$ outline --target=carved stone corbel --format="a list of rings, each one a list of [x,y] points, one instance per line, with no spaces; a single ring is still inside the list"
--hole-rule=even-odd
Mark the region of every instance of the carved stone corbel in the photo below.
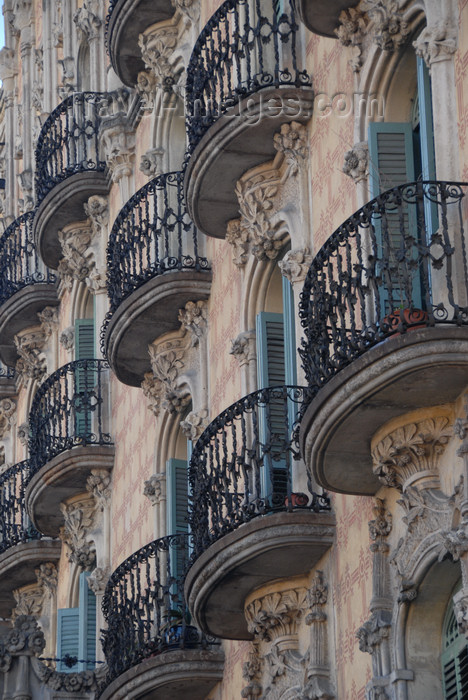
[[[155,416],[159,416],[164,387],[162,382],[154,376],[152,372],[144,374],[144,379],[141,385],[144,395],[150,402],[147,406]]]
[[[71,289],[74,280],[81,281],[85,281],[91,272],[94,266],[94,262],[92,253],[89,249],[93,238],[93,232],[89,220],[68,225],[58,232],[58,237],[61,245],[63,256],[59,263],[58,269],[58,273],[66,289]]]
[[[91,2],[87,2],[85,1],[82,6],[73,14],[73,20],[83,38],[87,39],[89,41],[99,38],[100,30],[102,23],[101,19],[96,12],[95,3],[91,0]]]
[[[41,329],[43,330],[46,340],[58,329],[59,323],[58,315],[58,311],[57,307],[45,307],[42,312],[37,313],[38,317],[41,324]]]
[[[283,155],[287,163],[287,177],[295,176],[306,163],[308,154],[308,134],[306,126],[298,122],[293,122],[282,124],[280,131],[274,135],[274,146],[277,151]]]
[[[60,335],[59,341],[62,346],[70,353],[74,348],[75,338],[75,331],[74,326],[70,326],[64,330]]]
[[[162,173],[162,161],[165,151],[162,147],[150,149],[142,155],[140,163],[140,170],[145,175],[152,178]]]
[[[244,176],[237,182],[236,191],[241,217],[241,225],[249,241],[250,252],[260,261],[276,259],[283,245],[283,236],[278,230],[278,226],[273,224],[270,218],[273,208],[273,203],[278,191],[279,183],[277,171],[259,174],[255,174],[250,177]],[[230,231],[228,240],[232,241],[232,231]]]
[[[171,90],[175,82],[175,77],[171,63],[171,59],[177,46],[178,32],[178,28],[172,24],[164,23],[158,23],[139,36],[139,44],[143,60],[146,68],[152,72],[155,78],[155,87]]]
[[[232,341],[230,353],[235,357],[241,367],[248,364],[252,361],[256,361],[256,333],[253,329],[252,331],[243,331]]]
[[[19,354],[19,358],[16,364],[16,371],[25,382],[29,379],[40,381],[46,373],[46,359],[43,353],[43,350],[46,340],[44,332],[39,326],[32,329],[28,329],[19,333],[14,338],[15,345]]]
[[[368,17],[360,8],[350,8],[342,11],[339,18],[339,26],[335,31],[336,36],[342,45],[346,47],[352,47],[354,55],[350,62],[354,72],[358,72],[362,65],[362,48],[368,24]]]
[[[136,88],[141,98],[141,107],[144,112],[150,112],[154,110],[156,91],[156,78],[152,71],[140,71],[138,74]]]
[[[345,153],[344,160],[343,172],[350,177],[351,177],[356,184],[367,179],[369,175],[369,159],[368,146],[367,142],[360,142],[355,144],[353,148]]]
[[[441,61],[450,60],[457,49],[457,30],[446,20],[441,20],[434,25],[426,27],[419,36],[413,43],[416,54],[424,59],[426,65],[430,68],[432,64]]]
[[[292,250],[287,252],[283,259],[278,262],[282,275],[288,279],[292,284],[303,283],[305,279],[311,264],[313,258],[308,247],[305,248]]]
[[[95,566],[96,554],[94,542],[89,540],[89,531],[93,529],[95,521],[96,511],[96,503],[93,496],[86,498],[82,498],[76,499],[69,503],[61,503],[60,506],[64,519],[64,526],[61,530],[60,536],[64,543],[68,545],[70,549],[69,558],[70,561],[77,564],[83,570],[90,570]]]
[[[107,583],[111,574],[111,570],[109,566],[105,567],[96,567],[87,579],[88,585],[91,590],[97,595],[102,595],[105,591]]]
[[[185,419],[186,420],[180,422],[181,429],[184,435],[194,443],[197,441],[208,424],[208,411],[205,409],[198,412],[190,412]]]
[[[365,0],[361,5],[361,9],[365,11],[372,22],[372,26],[370,29],[374,41],[381,50],[388,51],[396,51],[406,43],[410,32],[410,28],[399,8],[399,4],[398,0]]]
[[[135,132],[133,128],[129,123],[126,115],[120,115],[113,118],[102,124],[100,134],[101,142],[105,157],[106,162],[112,177],[112,181],[116,183],[120,181],[123,177],[127,177],[131,175],[133,171],[135,156]]]
[[[208,318],[208,303],[202,299],[196,302],[188,301],[184,308],[179,310],[178,319],[184,329],[190,333],[192,346],[198,345],[201,338],[206,331]]]
[[[144,482],[144,488],[143,493],[150,501],[153,506],[158,506],[160,502],[166,499],[166,473],[163,472],[152,475],[149,479]]]
[[[244,266],[247,262],[249,253],[250,243],[249,230],[245,227],[244,227],[241,219],[236,219],[228,222],[226,233],[226,241],[233,247],[234,251],[233,262],[239,268]]]
[[[186,389],[181,389],[177,383],[178,377],[185,365],[184,358],[188,344],[185,336],[150,345],[149,352],[153,375],[153,380],[150,376],[145,379],[145,390],[149,393],[154,402],[153,413],[156,408],[156,404],[159,399],[159,407],[171,413],[182,413],[191,400]]]
[[[84,205],[84,211],[89,218],[91,223],[94,236],[100,236],[102,232],[106,230],[109,219],[109,213],[108,198],[100,195],[92,195]]]
[[[86,483],[86,489],[94,498],[98,510],[102,511],[109,506],[112,492],[111,487],[111,478],[110,474],[107,470],[97,469],[92,469]]]
[[[184,15],[186,16],[187,20],[194,24],[198,21],[200,13],[200,0],[171,0],[172,5]]]
[[[4,399],[0,400],[0,438],[1,440],[5,439],[6,435],[16,423],[16,411],[17,407],[15,401],[9,398]]]
[[[36,578],[38,582],[50,596],[54,596],[56,592],[58,584],[58,571],[54,563],[50,562],[47,562],[40,565],[38,569],[35,569]]]

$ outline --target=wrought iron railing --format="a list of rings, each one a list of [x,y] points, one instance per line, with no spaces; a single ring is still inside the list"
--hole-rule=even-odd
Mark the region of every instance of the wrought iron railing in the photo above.
[[[242,99],[266,87],[294,86],[298,87],[311,86],[311,78],[301,64],[301,55],[298,45],[298,26],[293,0],[285,0],[281,10],[276,0],[226,0],[208,21],[195,44],[187,71],[186,94],[187,127],[189,151],[193,150],[209,127],[221,116],[236,107]],[[288,109],[284,105],[279,108]]]
[[[65,365],[49,376],[39,388],[34,397],[29,417],[30,431],[30,450],[33,472],[57,455],[76,446],[97,445],[107,445],[112,444],[109,428],[109,366],[104,360],[86,359],[73,362]]]
[[[110,235],[107,253],[108,281],[108,291],[111,313],[115,310],[124,299],[136,289],[150,279],[172,270],[209,270],[208,259],[199,255],[199,244],[197,230],[188,216],[186,211],[183,192],[183,172],[174,172],[158,176],[135,193],[121,210],[114,224]]]
[[[93,171],[100,172],[105,171],[106,163],[101,154],[99,143],[100,109],[108,93],[83,92],[72,94],[53,110],[43,125],[37,143],[35,155],[36,159],[36,198],[39,203],[57,184],[77,173]]]
[[[190,623],[190,616],[184,598],[184,581],[190,550],[188,535],[180,534],[160,538],[146,545],[132,555],[115,570],[108,581],[103,600],[102,607],[108,628],[103,632],[103,648],[109,670],[107,683],[145,658],[174,649],[204,647],[214,641],[207,638]]]
[[[29,461],[23,461],[9,468],[0,475],[0,554],[18,544],[42,538],[40,534],[32,525],[27,514],[25,503],[25,491],[30,475],[30,465]]]
[[[194,542],[194,558],[198,557],[209,545],[251,519],[269,513],[299,509],[329,510],[329,500],[324,496],[294,491],[294,460],[298,457],[295,436],[296,419],[307,390],[301,387],[280,386],[261,390],[246,396],[221,413],[204,431],[194,447],[190,462],[189,477],[191,492],[191,503],[189,520]]]
[[[0,238],[0,304],[4,303],[20,290],[27,286],[42,283],[51,284],[56,281],[56,276],[44,265],[39,256],[34,241],[32,228],[35,211],[31,211],[21,216],[8,226]]]
[[[410,328],[446,323],[458,325],[468,324],[468,271],[464,224],[467,215],[466,184],[443,182],[415,182],[391,189],[369,202],[340,226],[318,252],[310,267],[301,296],[300,315],[305,334],[301,354],[311,397],[335,374],[367,350],[392,334],[405,332]]]

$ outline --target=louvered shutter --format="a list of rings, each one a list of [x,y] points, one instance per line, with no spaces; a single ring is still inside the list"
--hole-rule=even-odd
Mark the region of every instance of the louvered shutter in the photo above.
[[[442,666],[444,700],[466,700],[468,697],[468,648],[466,638],[460,633],[454,612],[453,603],[451,603],[447,613],[443,631]]]
[[[75,360],[79,360],[94,359],[95,355],[94,346],[94,319],[75,319]],[[93,389],[95,381],[94,373],[90,367],[88,368],[77,368],[75,375],[75,391],[77,396],[78,404],[82,400],[84,404],[90,403],[88,393]],[[75,413],[75,435],[85,438],[92,433],[91,423],[92,417],[90,410],[81,410],[77,409]]]
[[[188,533],[188,470],[187,461],[173,458],[167,460],[166,469],[167,503],[167,531],[168,535]],[[186,566],[186,552],[183,550],[177,550],[177,554],[171,557],[171,572],[172,576],[177,577],[183,574]]]
[[[57,614],[57,658],[62,659],[67,655],[79,658],[79,608],[70,608],[68,609],[58,609]],[[61,661],[57,661],[57,671],[72,672],[79,670],[77,666],[69,668]]]
[[[421,157],[422,179],[431,181],[436,179],[432,102],[432,96],[429,70],[423,58],[418,56],[417,61],[418,96]],[[435,203],[426,198],[424,202],[425,217],[427,222],[426,227],[428,232],[433,233],[438,229],[438,209]]]
[[[78,670],[82,671],[95,668],[94,662],[96,658],[96,596],[89,586],[87,580],[89,576],[89,572],[84,572],[80,575],[79,582],[79,612],[80,616],[79,625],[79,658],[90,663],[80,663]]]

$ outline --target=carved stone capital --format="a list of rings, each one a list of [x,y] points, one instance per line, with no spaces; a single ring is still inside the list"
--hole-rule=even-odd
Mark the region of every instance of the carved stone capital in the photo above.
[[[96,511],[96,505],[94,497],[76,499],[69,503],[61,503],[60,506],[64,519],[64,526],[61,531],[61,538],[70,548],[69,560],[75,563],[84,570],[90,570],[95,566],[96,554],[94,543],[88,540],[88,533],[94,526]]]
[[[256,361],[256,333],[253,329],[252,331],[242,331],[232,342],[230,353],[237,359],[241,367],[252,361]]]
[[[367,142],[360,142],[355,144],[353,148],[345,153],[344,160],[343,172],[350,177],[351,177],[356,184],[367,179],[369,174],[369,159],[368,146]]]
[[[162,500],[165,500],[166,496],[166,473],[163,472],[152,475],[149,479],[144,482],[144,486],[143,495],[149,498],[150,501],[153,506],[159,505]]]
[[[457,49],[457,30],[446,20],[441,20],[434,25],[426,27],[419,36],[413,43],[417,55],[423,58],[429,69],[433,63],[452,59],[451,58]]]
[[[381,50],[390,51],[396,51],[406,43],[410,32],[410,28],[404,18],[402,13],[399,9],[399,4],[398,0],[367,0],[361,5],[361,9],[365,10],[372,22],[371,33],[372,31],[374,41]]]
[[[44,332],[39,326],[32,330],[30,329],[21,332],[13,338],[19,355],[19,358],[16,364],[16,370],[23,380],[32,379],[40,381],[46,373],[46,360],[42,351],[45,344],[46,338]]]
[[[70,353],[74,348],[75,336],[75,331],[74,326],[70,326],[64,330],[60,335],[59,341],[62,346]]]
[[[100,270],[94,269],[89,275],[86,279],[86,284],[88,288],[93,295],[104,294],[107,290],[107,274],[106,269]]]
[[[381,538],[386,537],[389,535],[392,529],[392,514],[386,509],[384,500],[379,498],[375,498],[375,504],[373,507],[374,519],[369,521],[368,525],[369,529],[369,534],[372,541],[375,541]]]
[[[38,312],[38,317],[41,324],[42,329],[46,338],[49,338],[58,328],[59,324],[58,311],[57,307],[45,307],[42,312]]]
[[[192,346],[198,344],[200,339],[206,331],[208,316],[208,306],[207,302],[203,300],[195,302],[190,301],[186,303],[185,308],[179,310],[178,318],[183,328],[191,334],[191,338]]]
[[[58,582],[58,572],[54,563],[50,562],[47,562],[40,565],[38,569],[35,569],[36,578],[38,582],[48,594],[52,596],[56,593]]]
[[[107,165],[111,173],[113,182],[118,182],[125,176],[130,176],[133,171],[135,156],[135,132],[133,128],[129,123],[125,114],[120,113],[112,117],[107,118],[102,124],[100,134],[100,138]]]
[[[359,641],[359,647],[362,652],[373,654],[379,646],[383,640],[389,636],[391,625],[391,612],[384,610],[378,610],[372,614],[369,620],[357,630],[356,635]]]
[[[100,195],[92,195],[84,205],[84,210],[86,214],[90,219],[94,235],[100,235],[102,231],[106,229],[109,218],[108,198]]]
[[[146,176],[154,178],[156,176],[162,173],[162,161],[165,151],[162,147],[150,149],[142,155],[140,163],[140,171],[143,172]]]
[[[350,8],[342,11],[339,17],[339,27],[334,31],[341,44],[346,47],[361,47],[366,32],[368,21],[367,15],[360,8]]]
[[[102,511],[110,504],[111,494],[112,494],[111,485],[111,476],[107,470],[97,469],[92,469],[91,474],[88,478],[86,484],[86,489],[94,498],[98,509]]]
[[[372,454],[374,474],[386,485],[402,489],[409,480],[414,481],[418,476],[432,478],[432,486],[437,482],[438,476],[438,468],[440,459],[452,434],[449,416],[440,416],[408,424],[391,431],[381,439],[377,444],[373,444]]]
[[[16,411],[17,407],[15,401],[9,398],[4,399],[0,400],[0,439],[4,439],[7,433],[11,430],[12,426],[16,423]]]
[[[97,595],[105,593],[104,592],[111,573],[110,567],[96,567],[87,579],[88,584],[89,588]]]
[[[195,412],[190,412],[185,419],[180,424],[183,434],[194,443],[196,442],[208,424],[208,410],[202,410],[197,413]]]
[[[152,72],[155,78],[155,86],[170,90],[175,82],[175,78],[171,62],[177,44],[178,32],[177,26],[160,23],[158,23],[147,31],[139,36],[139,44],[143,60],[146,68]]]
[[[296,637],[298,633],[298,625],[307,606],[307,590],[303,588],[296,588],[265,595],[248,603],[245,608],[245,614],[249,632],[254,635],[256,639],[273,642],[280,637]]]
[[[39,583],[22,587],[22,588],[13,590],[13,595],[17,604],[12,611],[12,619],[15,620],[18,616],[23,615],[33,616],[35,618],[41,617],[44,599],[44,589]]]
[[[301,167],[305,164],[308,153],[308,135],[307,128],[302,124],[294,121],[282,125],[280,131],[274,135],[274,146],[277,151],[283,155],[288,165],[288,176],[292,176],[296,175]]]
[[[61,245],[63,256],[59,263],[58,269],[58,273],[65,287],[70,289],[74,280],[81,281],[85,281],[94,267],[94,262],[91,251],[89,249],[92,240],[93,234],[92,228],[88,220],[68,225],[58,232],[58,237]]]
[[[282,275],[286,277],[292,284],[304,282],[305,279],[313,258],[308,247],[301,249],[296,249],[287,252],[283,259],[278,262]]]
[[[90,41],[99,37],[100,29],[102,22],[98,15],[92,11],[92,2],[87,2],[85,1],[82,6],[73,14],[73,20],[83,38],[85,38]]]

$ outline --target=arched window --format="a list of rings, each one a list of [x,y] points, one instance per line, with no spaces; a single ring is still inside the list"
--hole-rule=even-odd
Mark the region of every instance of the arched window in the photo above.
[[[465,700],[468,696],[468,644],[464,635],[460,633],[454,611],[453,600],[451,599],[444,621],[442,643],[442,668],[444,700]]]

